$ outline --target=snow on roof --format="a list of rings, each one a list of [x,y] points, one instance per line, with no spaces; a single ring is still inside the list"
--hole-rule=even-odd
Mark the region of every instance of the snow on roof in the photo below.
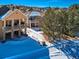
[[[40,12],[34,11],[32,11],[30,15],[31,16],[41,16]]]

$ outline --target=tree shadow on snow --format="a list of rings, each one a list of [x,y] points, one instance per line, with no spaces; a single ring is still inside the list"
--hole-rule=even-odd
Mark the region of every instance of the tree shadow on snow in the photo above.
[[[59,40],[54,43],[54,44],[57,49],[59,49],[65,53],[65,54],[68,58],[69,59],[79,59],[79,51],[78,53],[79,49],[79,45],[75,42],[70,40]]]

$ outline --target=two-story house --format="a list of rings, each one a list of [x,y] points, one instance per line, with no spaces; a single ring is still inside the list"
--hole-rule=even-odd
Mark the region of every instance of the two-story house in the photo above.
[[[22,34],[22,29],[26,30],[25,31],[24,33],[26,34],[27,22],[28,22],[27,18],[21,11],[17,9],[12,9],[14,10],[8,10],[7,12],[0,16],[0,41],[6,40],[8,38],[14,38],[18,36],[21,36]]]

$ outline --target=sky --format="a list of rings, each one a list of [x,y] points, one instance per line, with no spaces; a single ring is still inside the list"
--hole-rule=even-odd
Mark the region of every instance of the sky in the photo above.
[[[22,5],[26,6],[39,7],[60,7],[61,8],[68,7],[73,4],[79,4],[79,0],[0,0],[0,4],[3,5],[1,4],[5,5],[3,4],[9,4]]]

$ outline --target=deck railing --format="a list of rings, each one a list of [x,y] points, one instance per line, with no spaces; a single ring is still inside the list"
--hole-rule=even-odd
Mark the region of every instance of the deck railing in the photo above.
[[[3,27],[3,30],[7,31],[12,30],[20,29],[25,28],[25,25],[23,24],[19,25],[21,26],[17,25],[13,26],[14,27],[10,26]]]
[[[12,27],[8,26],[4,27],[3,26],[3,30],[8,31],[12,29]]]

